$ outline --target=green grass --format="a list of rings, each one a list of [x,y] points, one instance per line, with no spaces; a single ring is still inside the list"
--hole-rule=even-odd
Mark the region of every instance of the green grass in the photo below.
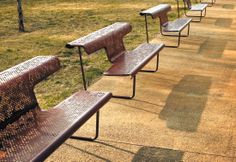
[[[58,0],[22,0],[25,20],[26,33],[18,33],[16,2],[13,0],[1,0],[0,3],[0,45],[0,63],[1,61],[0,72],[19,63],[38,55],[55,55],[60,58],[62,66],[61,70],[42,83],[37,86],[36,91],[39,102],[43,108],[48,108],[55,105],[62,100],[69,96],[74,92],[82,88],[82,82],[79,65],[79,59],[76,50],[71,50],[64,48],[66,43],[106,26],[118,21],[123,21],[130,22],[133,27],[133,31],[126,37],[125,41],[127,49],[133,49],[139,44],[145,41],[145,37],[144,18],[138,15],[140,11],[161,3],[170,3],[175,7],[175,0],[149,0],[145,1],[141,0]],[[85,67],[87,76],[90,84],[94,82],[101,76],[102,72],[110,66],[110,65],[103,50],[94,55],[89,56],[85,56]],[[158,32],[158,21],[153,21],[149,18],[150,26],[150,34],[153,39]],[[178,17],[175,8],[171,14],[172,19]]]

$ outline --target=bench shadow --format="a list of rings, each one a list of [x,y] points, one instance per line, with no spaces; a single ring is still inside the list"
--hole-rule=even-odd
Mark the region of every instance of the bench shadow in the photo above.
[[[100,156],[100,155],[93,153],[90,152],[80,148],[67,143],[65,143],[63,144],[69,147],[79,151],[87,154],[94,157],[103,161],[110,162],[110,160]]]
[[[227,43],[227,41],[225,40],[213,38],[209,38],[206,40],[201,44],[199,49],[198,54],[200,54],[206,57],[211,58],[221,58],[226,47]]]
[[[221,7],[225,9],[229,9],[233,10],[235,7],[235,5],[231,4],[225,4]]]
[[[168,149],[156,147],[151,147],[143,146],[145,147],[141,147],[135,155],[133,159],[132,158],[132,162],[178,162],[182,161],[182,157],[183,157],[184,153],[183,151]]]
[[[204,109],[207,102],[207,95],[208,95],[211,84],[211,77],[196,75],[187,75],[176,85],[175,85],[171,92],[166,101],[166,103],[162,111],[160,112],[159,117],[161,119],[166,120],[167,126],[167,127],[171,129],[183,131],[194,132],[196,131],[200,121],[201,117],[201,115]]]
[[[215,23],[216,26],[228,28],[231,27],[232,23],[233,23],[233,19],[229,18],[217,18],[216,22]]]

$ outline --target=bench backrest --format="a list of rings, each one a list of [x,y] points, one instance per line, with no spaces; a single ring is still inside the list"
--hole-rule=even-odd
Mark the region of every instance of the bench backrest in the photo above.
[[[10,135],[4,131],[2,131],[8,128],[9,124],[12,128],[19,129],[18,125],[22,126],[24,121],[28,120],[26,118],[23,119],[23,116],[30,116],[28,113],[35,109],[39,109],[38,103],[35,95],[33,90],[35,85],[56,71],[60,68],[59,60],[55,57],[47,56],[39,56],[11,68],[0,73],[0,140],[3,136]],[[20,120],[20,122],[16,123],[14,122]]]
[[[191,0],[183,0],[184,4],[187,5],[188,9],[191,9],[192,5]]]
[[[118,22],[99,30],[81,38],[71,42],[66,45],[67,48],[82,47],[83,47],[87,54],[91,54],[101,49],[105,48],[106,53],[109,61],[112,62],[118,57],[126,51],[123,40],[124,36],[131,32],[132,28],[130,24],[128,23],[122,22]]]
[[[161,4],[157,6],[156,6],[140,12],[141,15],[149,15],[154,19],[158,17],[159,17],[160,21],[160,25],[163,25],[161,26],[165,25],[168,21],[168,17],[167,13],[171,10],[171,6],[168,4]]]

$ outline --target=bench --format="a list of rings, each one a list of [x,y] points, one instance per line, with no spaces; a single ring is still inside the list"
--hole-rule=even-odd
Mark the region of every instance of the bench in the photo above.
[[[95,92],[91,92],[85,91],[77,92],[53,108],[47,111],[41,109],[37,101],[34,91],[35,85],[43,80],[53,73],[60,69],[60,65],[59,61],[56,57],[50,56],[39,56],[11,68],[0,73],[0,161],[42,161],[46,158],[79,128],[111,98],[111,93]],[[86,138],[83,140],[94,140],[91,138]],[[99,123],[97,121],[97,128]]]
[[[159,57],[159,53],[163,48],[165,44],[150,44],[146,43],[142,44],[135,49],[131,51],[126,51],[123,40],[124,36],[131,32],[132,28],[130,24],[125,22],[118,22],[78,39],[71,42],[66,45],[67,48],[73,48],[78,47],[81,68],[84,85],[84,89],[87,88],[85,75],[83,66],[82,53],[81,49],[83,48],[88,55],[89,55],[101,49],[105,49],[106,54],[108,59],[112,65],[103,75],[110,76],[131,76],[131,79],[133,79],[133,88],[131,96],[124,96],[112,95],[116,98],[131,99],[135,96],[136,82],[136,75],[139,71],[150,72],[156,72],[158,69]],[[141,70],[151,59],[156,56],[157,57],[156,68],[155,70]]]
[[[200,0],[200,3],[204,3],[208,4],[209,7],[212,7],[216,2],[216,0]]]
[[[201,22],[202,18],[206,16],[206,11],[208,4],[199,3],[194,5],[193,6],[191,0],[183,0],[184,4],[184,10],[185,16],[190,17],[197,17],[200,19],[198,20],[193,20],[191,21],[197,22]],[[187,14],[187,10],[189,10],[191,12],[200,12],[200,15],[199,16],[193,15],[189,15]],[[203,13],[204,11],[204,15]]]
[[[146,34],[147,42],[149,42],[148,27],[147,16],[151,16],[153,20],[154,19],[159,18],[160,22],[160,31],[161,35],[166,36],[174,37],[178,37],[178,44],[174,46],[164,46],[167,47],[175,48],[179,47],[180,43],[180,38],[189,36],[191,18],[179,18],[173,21],[168,21],[168,16],[167,14],[170,10],[171,12],[171,6],[168,4],[161,4],[157,6],[156,6],[140,12],[140,15],[145,17]],[[187,26],[188,28],[187,35],[181,35],[181,33]],[[177,34],[177,35],[175,34],[176,32]],[[168,33],[170,34],[165,34]]]

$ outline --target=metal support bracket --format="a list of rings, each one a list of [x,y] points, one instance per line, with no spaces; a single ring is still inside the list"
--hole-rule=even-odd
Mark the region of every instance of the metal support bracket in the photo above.
[[[131,98],[135,97],[136,89],[136,74],[133,78],[133,82],[132,95],[130,96],[122,96],[114,95],[111,97],[115,98],[128,99],[133,99]]]
[[[69,137],[72,139],[80,140],[87,141],[93,141],[97,139],[99,135],[99,111],[97,111],[96,116],[96,132],[94,137],[87,137],[73,136]]]
[[[144,72],[153,73],[158,71],[159,65],[159,52],[157,55],[156,66],[155,70],[140,70],[140,72]]]

